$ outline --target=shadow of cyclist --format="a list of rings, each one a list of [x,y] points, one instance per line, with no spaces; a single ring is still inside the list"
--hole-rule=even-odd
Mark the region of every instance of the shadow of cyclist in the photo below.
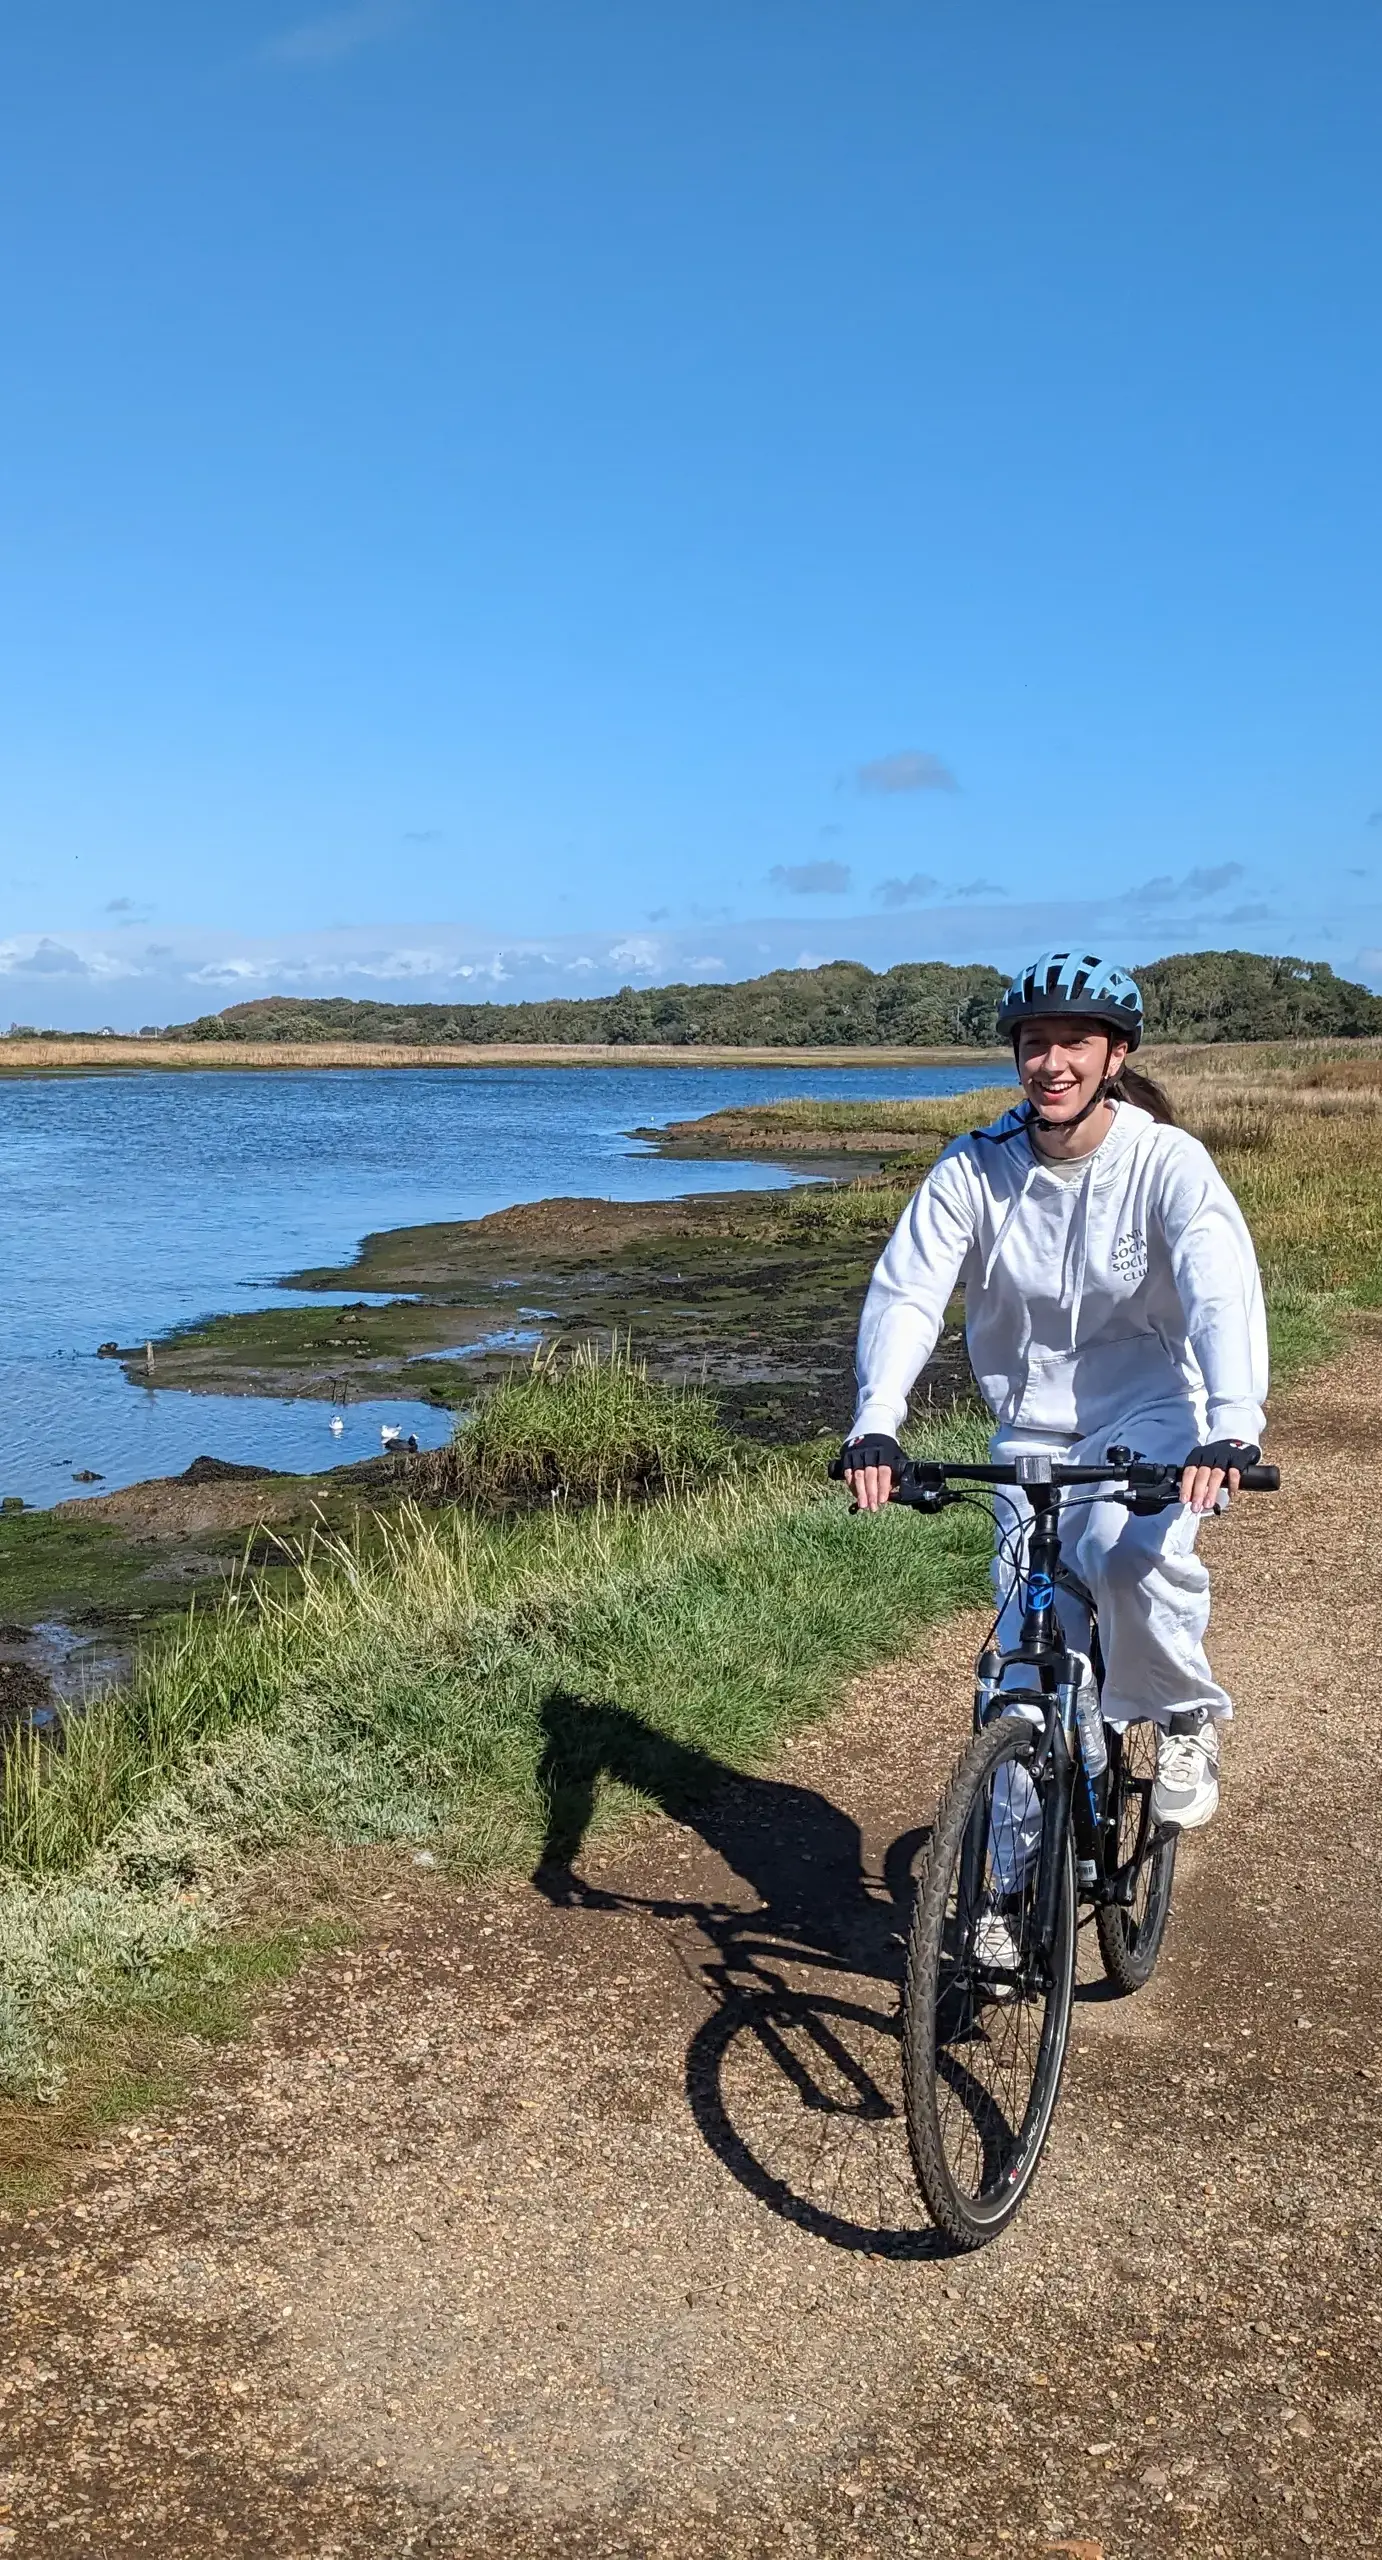
[[[922,2219],[907,2163],[900,2111],[897,1999],[912,1864],[924,1835],[913,1830],[894,1841],[877,1876],[867,1872],[858,1824],[817,1791],[788,1781],[742,1775],[695,1745],[678,1742],[619,1705],[555,1689],[545,1700],[539,1781],[546,1812],[545,1841],[533,1881],[554,1905],[634,1911],[698,1928],[705,1950],[700,1979],[714,2006],[687,2051],[686,2090],[693,2115],[709,2147],[746,2189],[784,2217],[845,2248],[912,2258],[948,2253]],[[694,1831],[754,1896],[753,1903],[621,1894],[589,1884],[575,1870],[602,1782],[611,1779],[637,1790]]]

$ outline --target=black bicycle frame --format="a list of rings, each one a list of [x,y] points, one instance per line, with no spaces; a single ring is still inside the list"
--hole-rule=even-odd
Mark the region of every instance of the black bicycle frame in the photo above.
[[[1084,1890],[1098,1900],[1114,1898],[1118,1881],[1108,1870],[1107,1773],[1091,1781],[1082,1761],[1075,1704],[1084,1675],[1083,1661],[1069,1653],[1055,1595],[1063,1576],[1059,1533],[1063,1488],[1039,1472],[1039,1459],[1030,1478],[1018,1478],[1032,1510],[1024,1583],[1024,1607],[1018,1644],[1002,1655],[981,1658],[977,1720],[1008,1711],[1013,1694],[998,1687],[1002,1672],[1014,1664],[1031,1664],[1049,1720],[1037,1744],[1037,1769],[1047,1772],[1034,1922],[1034,1950],[1041,1969],[1049,1969],[1055,1947],[1068,1831],[1073,1824],[1077,1857],[1095,1874]],[[975,1842],[976,1861],[983,1863],[984,1841]]]

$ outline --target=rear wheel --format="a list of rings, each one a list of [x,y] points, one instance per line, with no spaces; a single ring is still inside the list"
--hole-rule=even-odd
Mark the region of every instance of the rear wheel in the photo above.
[[[1056,1922],[1049,1964],[1041,1963],[1036,1940],[1040,1837],[1051,1780],[1033,1775],[1033,1729],[1016,1717],[1003,1717],[977,1735],[947,1787],[919,1872],[903,1999],[903,2089],[912,2162],[931,2217],[957,2244],[974,2249],[994,2239],[1013,2220],[1036,2173],[1058,2096],[1068,2037],[1075,1959],[1075,1877],[1069,1826],[1061,1846]]]
[[[1169,1918],[1178,1834],[1151,1827],[1150,1806],[1160,1727],[1149,1721],[1138,1721],[1120,1732],[1110,1731],[1110,1803],[1117,1825],[1117,1860],[1120,1873],[1131,1879],[1131,1901],[1099,1905],[1096,1917],[1098,1942],[1106,1976],[1123,1992],[1132,1993],[1145,1986],[1157,1962]]]

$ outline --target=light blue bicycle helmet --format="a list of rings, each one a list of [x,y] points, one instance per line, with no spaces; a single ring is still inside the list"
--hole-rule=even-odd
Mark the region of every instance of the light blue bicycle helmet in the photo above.
[[[998,1033],[1013,1036],[1023,1021],[1062,1015],[1096,1021],[1127,1042],[1130,1052],[1140,1045],[1145,1024],[1141,992],[1130,974],[1114,963],[1079,948],[1046,952],[1019,972],[1006,993],[997,1016]]]

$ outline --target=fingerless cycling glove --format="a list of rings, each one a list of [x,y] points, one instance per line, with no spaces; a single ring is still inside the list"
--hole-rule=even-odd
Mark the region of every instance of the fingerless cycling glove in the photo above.
[[[1229,1439],[1221,1439],[1194,1447],[1185,1462],[1187,1466],[1207,1467],[1225,1472],[1257,1464],[1261,1458],[1261,1449],[1257,1444]]]
[[[840,1455],[840,1463],[847,1472],[856,1472],[871,1468],[887,1467],[899,1478],[907,1466],[906,1455],[896,1440],[888,1435],[879,1433],[868,1433],[843,1445]]]

